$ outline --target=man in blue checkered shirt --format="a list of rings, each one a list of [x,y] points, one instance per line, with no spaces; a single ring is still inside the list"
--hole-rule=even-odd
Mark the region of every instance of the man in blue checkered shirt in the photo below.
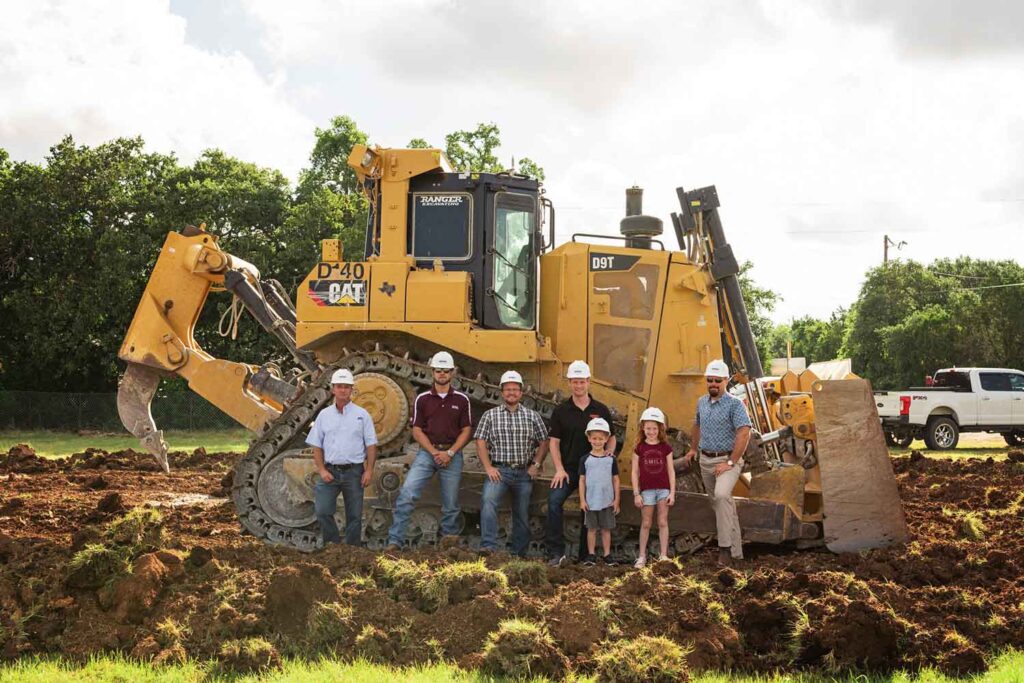
[[[727,366],[722,360],[713,360],[706,368],[707,395],[701,397],[698,402],[695,421],[691,436],[691,449],[684,457],[686,465],[690,464],[699,446],[701,472],[705,488],[709,494],[716,516],[719,563],[727,566],[742,558],[741,530],[732,492],[743,469],[743,455],[749,442],[751,423],[743,402],[727,392],[727,384],[730,374]]]
[[[508,491],[512,493],[512,525],[511,551],[518,556],[526,556],[530,537],[528,517],[534,478],[540,469],[529,465],[542,461],[548,449],[548,431],[539,413],[521,405],[523,379],[517,371],[507,371],[501,378],[503,404],[483,413],[475,434],[478,455],[487,476],[483,487],[480,524],[482,540],[481,549],[485,552],[497,550],[497,507]]]

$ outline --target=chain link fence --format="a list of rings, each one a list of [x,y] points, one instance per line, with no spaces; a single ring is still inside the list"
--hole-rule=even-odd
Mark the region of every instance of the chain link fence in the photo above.
[[[115,393],[60,393],[25,391],[0,391],[0,430],[46,430],[67,431],[90,430],[119,432],[125,430],[118,416]],[[158,428],[177,430],[212,430],[238,428],[238,424],[206,400],[193,392],[174,392],[153,398],[152,412]]]

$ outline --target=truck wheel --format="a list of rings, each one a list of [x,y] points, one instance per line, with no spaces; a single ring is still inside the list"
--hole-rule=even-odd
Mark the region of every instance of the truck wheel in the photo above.
[[[1024,430],[1016,429],[1012,431],[1003,433],[1004,439],[1009,446],[1016,447],[1024,447]]]
[[[931,450],[950,450],[955,448],[958,442],[959,436],[959,431],[957,423],[952,419],[948,417],[937,417],[929,419],[924,431],[924,440],[927,448]]]
[[[885,431],[884,434],[886,443],[889,447],[905,449],[910,446],[914,439],[913,435],[898,436],[893,432]]]

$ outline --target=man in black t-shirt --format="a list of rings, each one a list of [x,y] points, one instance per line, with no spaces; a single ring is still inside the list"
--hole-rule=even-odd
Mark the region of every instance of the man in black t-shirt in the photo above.
[[[592,418],[604,418],[610,425],[612,420],[609,408],[589,396],[590,368],[583,360],[577,360],[570,363],[567,374],[572,393],[571,397],[553,410],[550,422],[550,451],[555,467],[555,472],[549,493],[546,527],[546,549],[550,566],[560,566],[566,561],[566,547],[564,535],[564,502],[578,489],[579,477],[579,461],[592,449],[586,434],[586,426]],[[580,524],[579,557],[586,556],[586,530]],[[615,438],[613,434],[606,447],[612,453],[615,449]],[[539,471],[542,464],[541,460],[531,465]]]

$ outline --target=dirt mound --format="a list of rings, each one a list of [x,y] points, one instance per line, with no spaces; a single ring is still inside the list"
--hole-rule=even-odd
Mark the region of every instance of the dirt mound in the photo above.
[[[596,670],[599,680],[623,683],[670,683],[690,681],[683,649],[672,641],[662,637],[641,636],[634,640],[619,640],[606,647],[596,656]]]
[[[484,669],[497,675],[515,678],[530,678],[544,676],[557,679],[568,669],[568,662],[564,655],[559,651],[550,635],[541,624],[522,620],[508,620],[500,623],[497,630],[489,636],[483,652],[481,663]]]
[[[900,643],[908,634],[908,626],[875,600],[851,600],[843,596],[832,594],[824,598],[808,602],[806,607],[808,618],[805,633],[798,634],[800,651],[799,660],[807,664],[818,664],[827,656],[839,668],[890,671],[899,664]]]
[[[267,586],[264,612],[269,623],[277,631],[288,636],[299,636],[305,631],[310,612],[316,603],[337,601],[340,597],[337,586],[327,569],[319,564],[301,563],[294,566],[282,568],[274,571]]]
[[[123,623],[139,623],[150,613],[157,601],[164,584],[180,576],[183,571],[181,558],[169,552],[161,551],[140,556],[134,562],[131,573],[118,579],[99,594],[101,606],[112,610],[116,620]]]
[[[0,473],[32,474],[46,472],[56,469],[54,463],[37,455],[33,448],[25,444],[19,444],[10,448],[6,454],[0,457]]]

